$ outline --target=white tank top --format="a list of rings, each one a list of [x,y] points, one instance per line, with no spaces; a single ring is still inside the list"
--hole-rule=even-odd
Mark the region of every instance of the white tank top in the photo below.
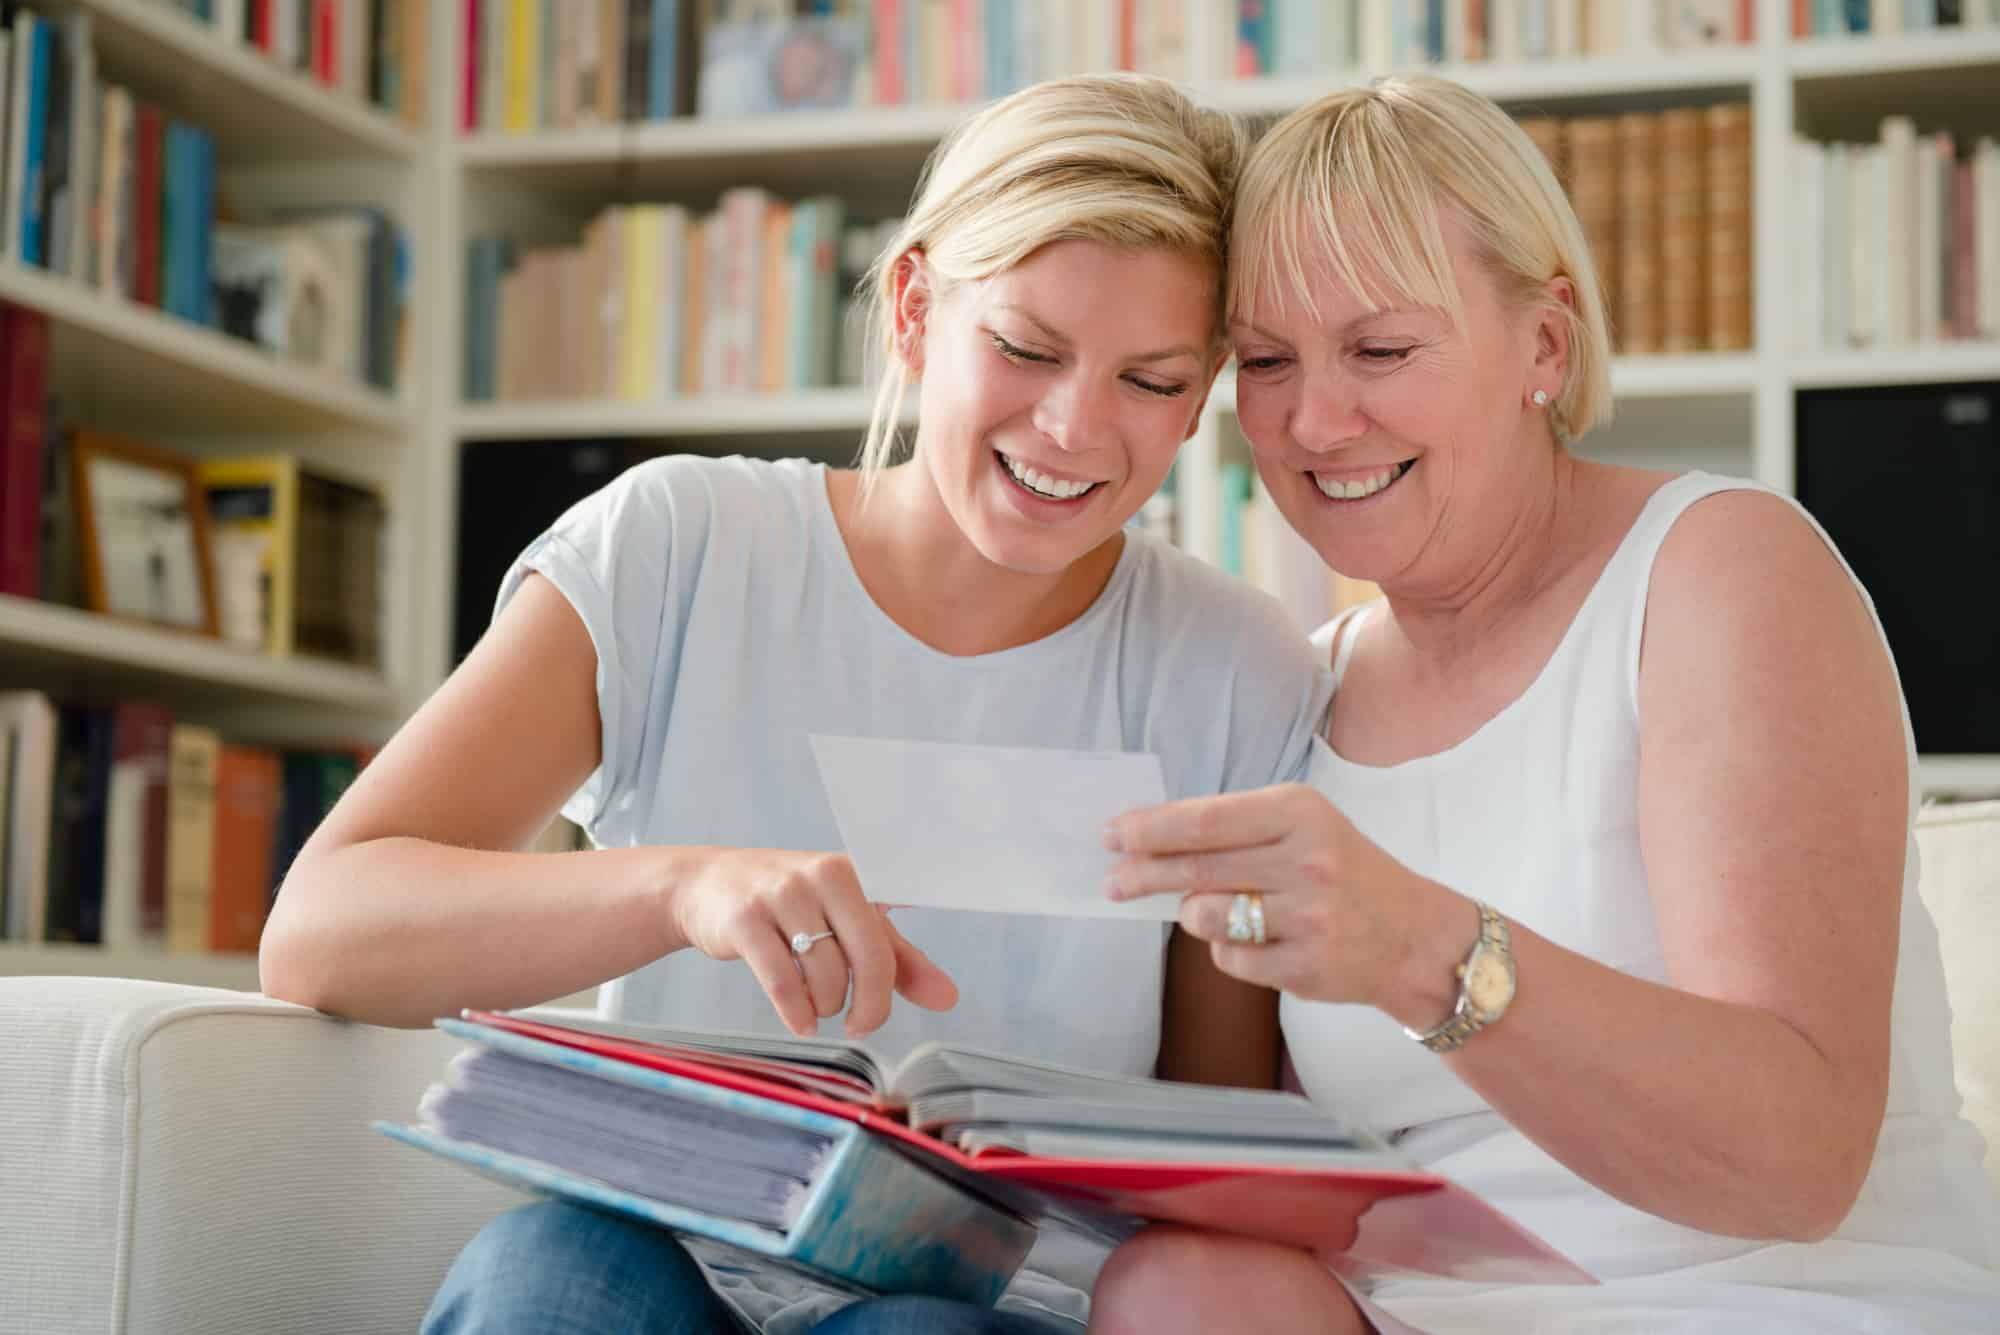
[[[1667,532],[1688,506],[1709,495],[1755,484],[1689,473],[1654,493],[1586,598],[1548,663],[1525,691],[1470,737],[1445,751],[1388,767],[1359,766],[1316,744],[1310,779],[1368,836],[1414,871],[1481,900],[1556,943],[1643,979],[1668,981],[1640,850],[1638,823],[1638,673],[1641,635],[1653,563]],[[1484,1196],[1601,1278],[1653,1274],[1763,1252],[1774,1262],[1772,1282],[1810,1289],[1840,1250],[1763,1244],[1689,1230],[1619,1202],[1576,1176],[1511,1127],[1442,1063],[1374,1008],[1305,1002],[1286,996],[1281,1013],[1289,1051],[1305,1091],[1345,1115],[1394,1134],[1420,1160]],[[1941,1250],[1986,1268],[2000,1265],[2000,1220],[1982,1169],[1979,1134],[1960,1115],[1949,1043],[1949,1015],[1935,929],[1917,891],[1918,859],[1913,833],[1906,858],[1886,1122],[1860,1200],[1835,1237],[1854,1243]],[[1910,820],[1920,800],[1907,708],[1904,726],[1911,759]],[[1355,636],[1347,635],[1334,668],[1338,683]],[[1314,637],[1324,651],[1341,623],[1336,620]]]

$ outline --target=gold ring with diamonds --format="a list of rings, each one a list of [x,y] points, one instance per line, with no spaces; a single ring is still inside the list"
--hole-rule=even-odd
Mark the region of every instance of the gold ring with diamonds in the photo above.
[[[1259,892],[1238,892],[1232,899],[1226,922],[1226,938],[1233,943],[1263,945],[1267,939],[1262,897]]]

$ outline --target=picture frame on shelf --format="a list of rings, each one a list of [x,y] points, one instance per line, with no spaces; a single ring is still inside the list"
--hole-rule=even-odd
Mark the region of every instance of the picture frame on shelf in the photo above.
[[[195,460],[105,432],[76,431],[71,442],[72,483],[87,607],[98,613],[210,637],[220,634],[206,506]]]

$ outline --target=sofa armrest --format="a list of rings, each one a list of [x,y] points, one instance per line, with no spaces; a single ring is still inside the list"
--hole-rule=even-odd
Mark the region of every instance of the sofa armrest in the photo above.
[[[1916,825],[1922,871],[1920,892],[1938,928],[1946,986],[1953,1015],[1951,1029],[1956,1081],[1968,1118],[1985,1136],[1987,1173],[2000,1190],[2000,971],[1995,968],[1996,952],[2000,952],[2000,800],[1927,807]]]
[[[171,1332],[242,1333],[413,1331],[455,1253],[480,1225],[521,1197],[372,1132],[371,1119],[407,1120],[457,1044],[436,1031],[401,1031],[354,1024],[253,994],[122,979],[0,977],[0,1176],[7,1202],[0,1214],[0,1329],[63,1335]]]

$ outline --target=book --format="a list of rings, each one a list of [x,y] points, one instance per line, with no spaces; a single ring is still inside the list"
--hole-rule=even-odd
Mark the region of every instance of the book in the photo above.
[[[10,760],[8,805],[6,811],[6,940],[37,942],[45,940],[48,908],[49,846],[57,754],[59,719],[57,708],[47,696],[35,690],[0,691],[0,727],[8,738]]]
[[[213,896],[216,775],[221,749],[220,735],[203,726],[174,722],[169,733],[165,883],[164,941],[168,952],[202,954],[208,951]]]
[[[163,938],[165,923],[168,760],[172,715],[164,705],[141,701],[123,701],[111,706],[114,717],[113,748],[105,811],[105,858],[102,944],[118,947],[157,946]]]
[[[218,750],[214,772],[210,898],[207,945],[210,952],[256,953],[275,887],[272,863],[283,789],[279,754],[267,748],[224,743]]]
[[[1420,1167],[1373,1132],[1344,1125],[1297,1093],[1189,1085],[1084,1070],[933,1043],[892,1064],[856,1042],[700,1032],[519,1013],[468,1011],[437,1026],[471,1045],[424,1095],[417,1125],[376,1124],[385,1134],[531,1190],[578,1200],[750,1250],[865,1292],[923,1292],[989,1302],[1013,1275],[1038,1229],[1053,1222],[1117,1242],[1151,1219],[1264,1239],[1311,1251],[1347,1276],[1413,1273],[1491,1281],[1594,1283],[1586,1273],[1470,1192]],[[938,1253],[949,1252],[965,1269],[941,1272]]]

